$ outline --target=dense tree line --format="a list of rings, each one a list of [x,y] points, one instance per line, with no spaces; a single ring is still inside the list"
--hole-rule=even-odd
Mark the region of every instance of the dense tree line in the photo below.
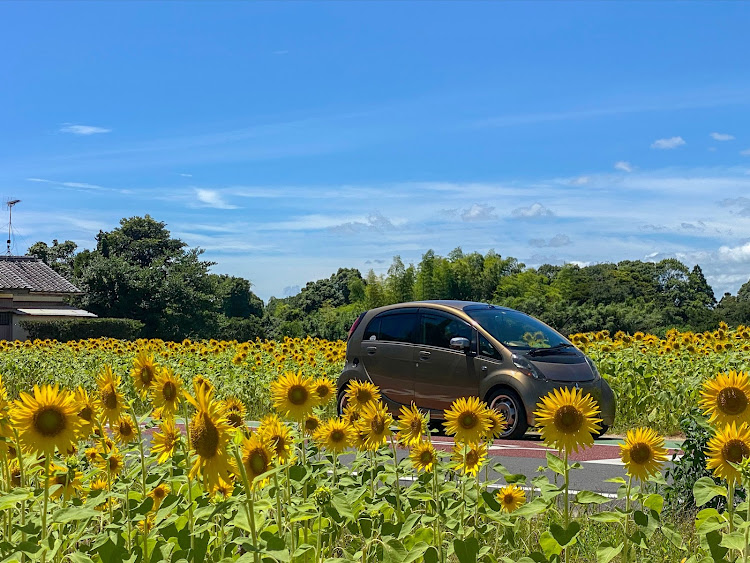
[[[735,295],[725,294],[718,303],[698,264],[690,268],[674,258],[657,262],[625,261],[584,266],[571,265],[528,268],[513,257],[503,257],[493,251],[465,253],[459,247],[443,257],[428,249],[419,263],[406,265],[397,255],[385,275],[377,275],[371,269],[364,278],[358,269],[342,268],[328,278],[308,283],[297,295],[280,299],[272,297],[266,306],[252,291],[249,280],[209,272],[214,263],[201,259],[201,249],[188,249],[183,241],[172,237],[165,224],[147,216],[122,219],[118,228],[97,234],[95,249],[79,251],[72,241],[33,244],[28,253],[39,257],[86,292],[75,303],[103,317],[130,318],[144,322],[144,336],[179,340],[186,337],[248,340],[256,337],[315,336],[331,339],[344,338],[355,317],[362,311],[388,304],[420,299],[453,299],[494,303],[507,306],[532,314],[566,334],[592,330],[665,332],[669,328],[700,331],[715,328],[721,319],[733,324],[750,324],[750,280]]]

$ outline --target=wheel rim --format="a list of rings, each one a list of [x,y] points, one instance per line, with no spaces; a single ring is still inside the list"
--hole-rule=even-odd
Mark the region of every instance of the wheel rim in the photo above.
[[[500,436],[502,438],[506,437],[514,431],[518,422],[518,406],[513,398],[507,395],[502,394],[495,397],[489,407],[503,415],[506,421],[506,427],[504,431]]]
[[[342,392],[339,398],[339,415],[343,414],[344,410],[348,403],[347,394],[346,392]]]

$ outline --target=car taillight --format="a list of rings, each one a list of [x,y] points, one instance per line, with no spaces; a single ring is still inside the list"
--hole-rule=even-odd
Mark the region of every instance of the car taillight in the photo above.
[[[349,329],[347,337],[347,342],[351,337],[353,333],[356,329],[358,325],[361,321],[365,314],[366,313],[362,313],[354,322],[350,329]]]

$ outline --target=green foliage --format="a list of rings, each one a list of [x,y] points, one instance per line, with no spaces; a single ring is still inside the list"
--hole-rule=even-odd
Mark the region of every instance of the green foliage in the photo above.
[[[86,318],[80,319],[42,321],[33,320],[21,321],[21,327],[28,332],[30,340],[38,339],[43,340],[48,339],[63,342],[103,337],[127,340],[135,340],[141,336],[144,324],[136,320],[113,318]]]

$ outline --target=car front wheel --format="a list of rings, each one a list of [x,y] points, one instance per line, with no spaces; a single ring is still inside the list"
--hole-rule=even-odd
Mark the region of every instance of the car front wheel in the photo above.
[[[524,405],[517,393],[510,389],[504,388],[495,391],[490,395],[487,401],[490,408],[503,415],[506,422],[506,428],[500,436],[501,439],[520,439],[525,434],[528,427]]]

